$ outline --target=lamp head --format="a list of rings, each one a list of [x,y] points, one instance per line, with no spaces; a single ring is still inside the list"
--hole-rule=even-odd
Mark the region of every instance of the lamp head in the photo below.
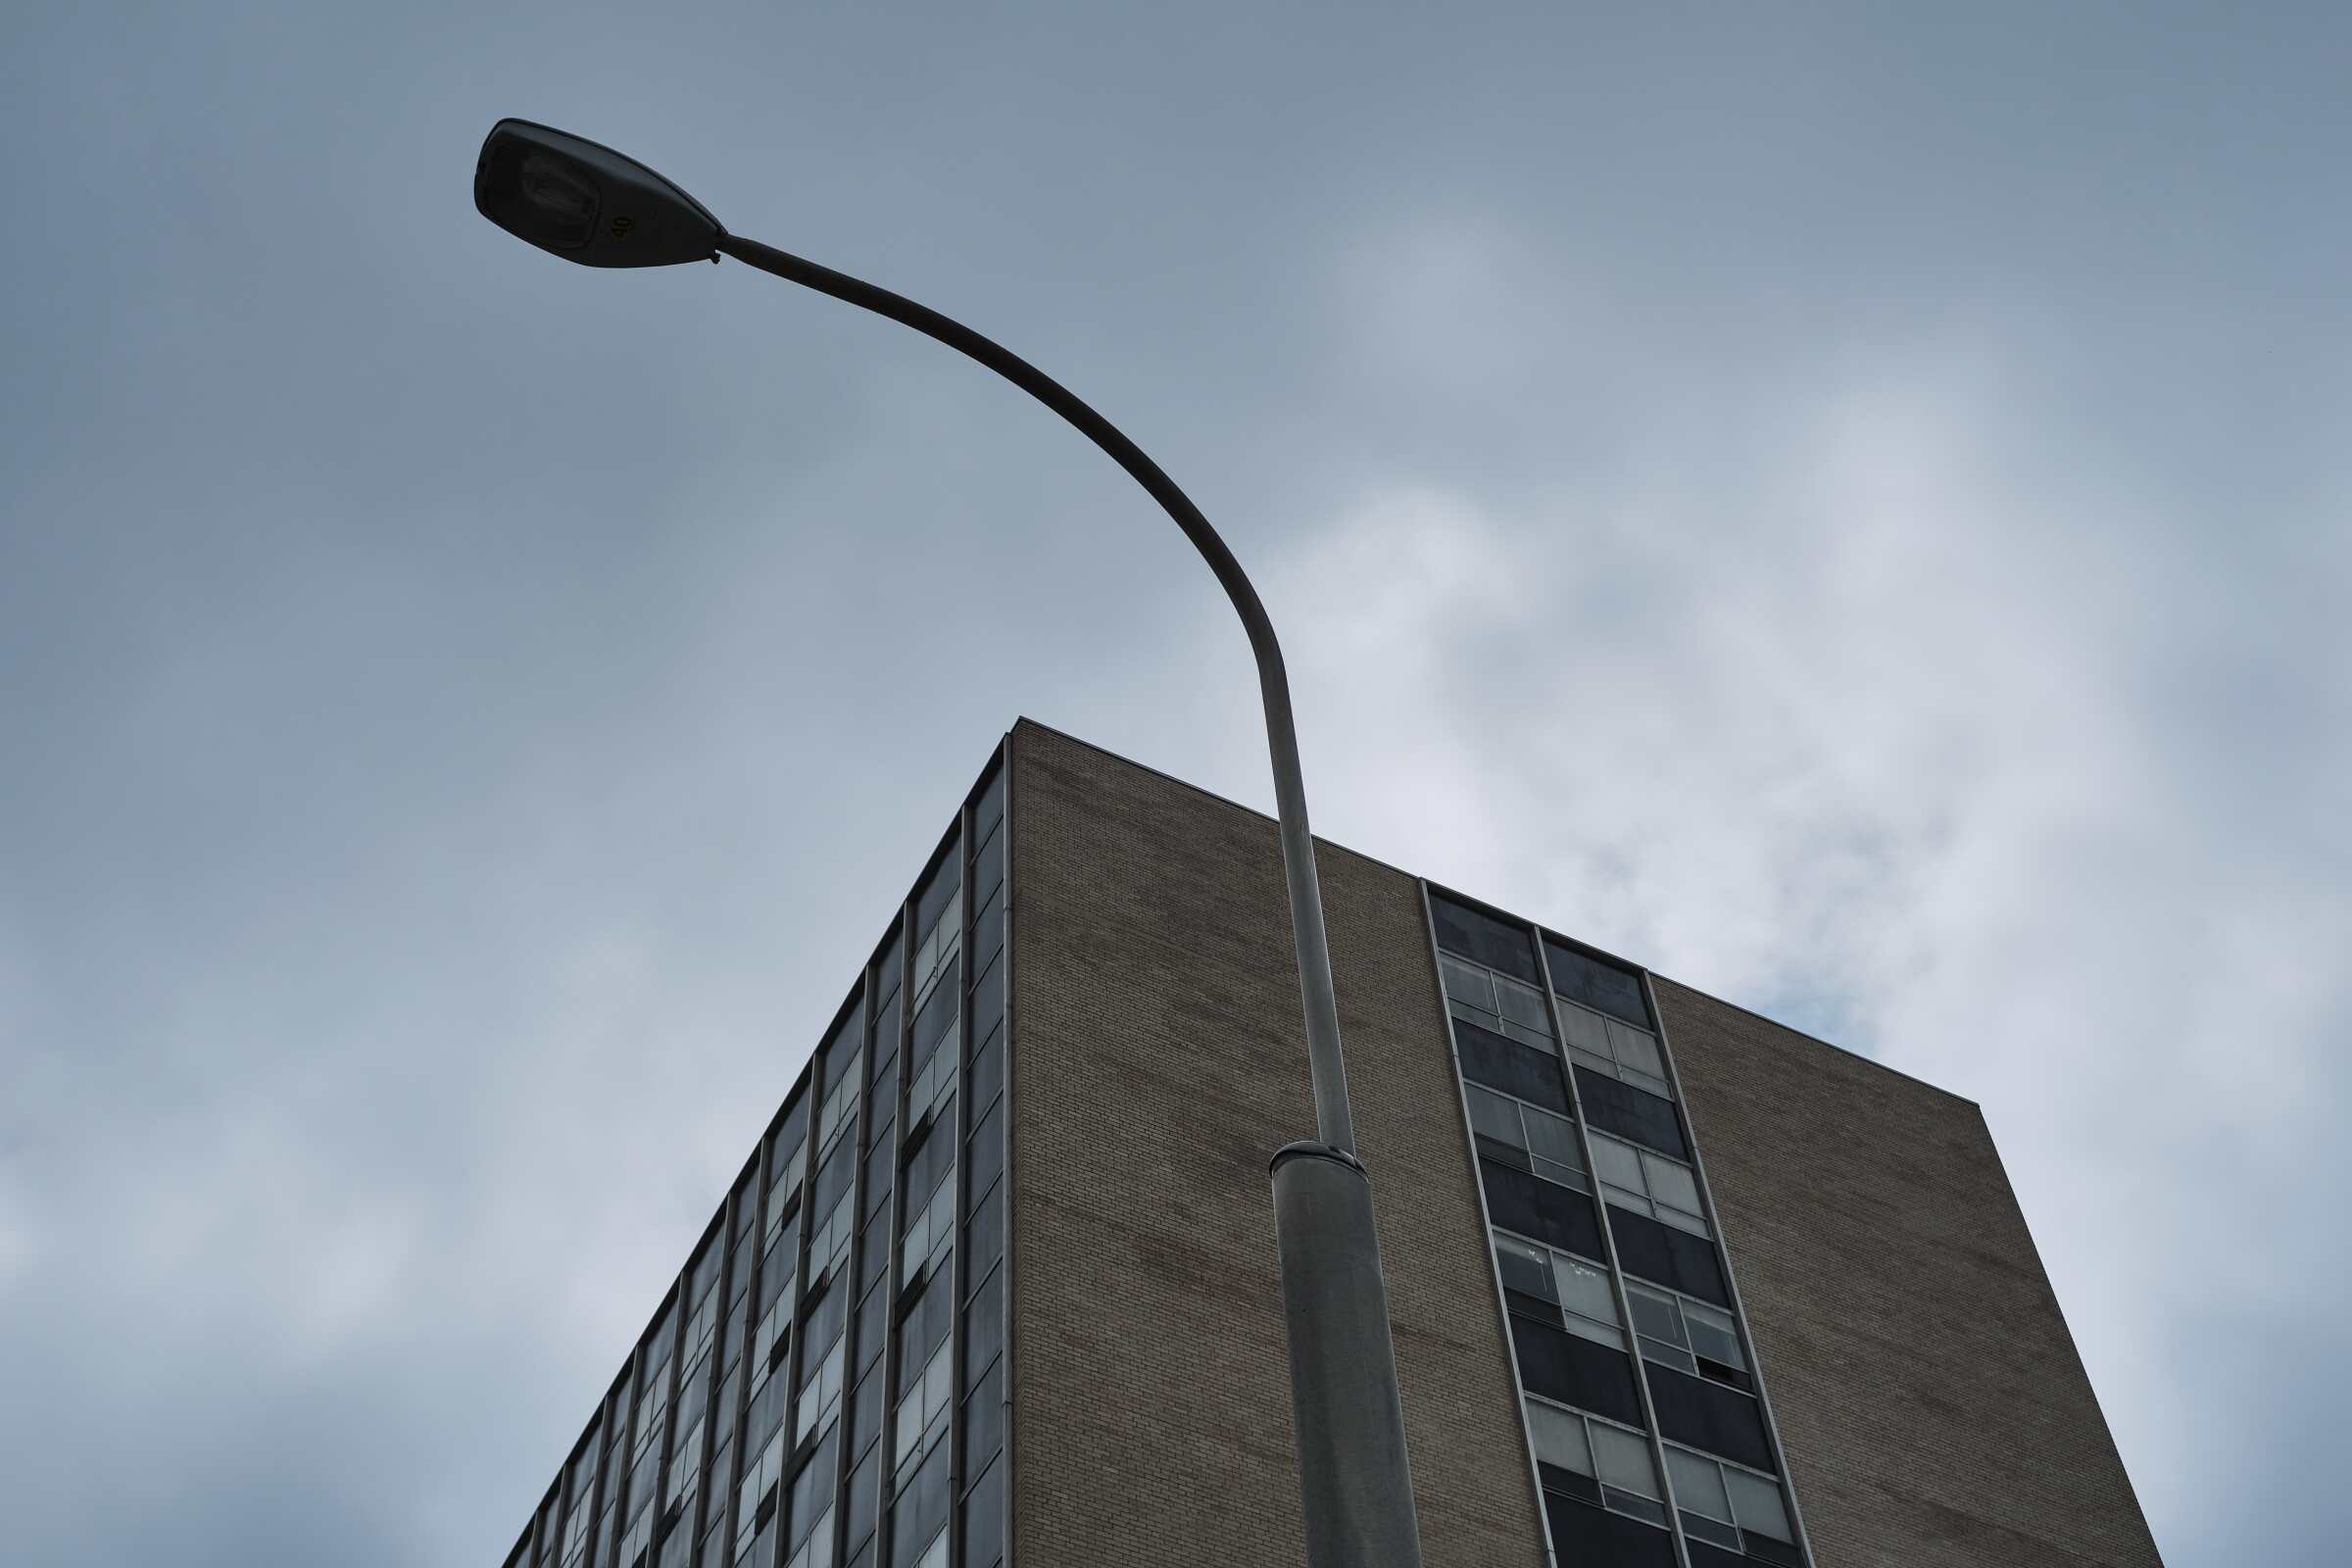
[[[509,118],[493,126],[480,151],[474,181],[476,209],[499,227],[546,251],[583,266],[636,268],[713,260],[723,228],[702,205],[665,177],[611,149],[553,128]]]

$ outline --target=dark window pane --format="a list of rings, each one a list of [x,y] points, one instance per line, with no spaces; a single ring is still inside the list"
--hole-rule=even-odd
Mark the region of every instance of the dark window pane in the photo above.
[[[944,968],[943,977],[924,1002],[914,1023],[908,1059],[911,1070],[919,1072],[942,1042],[951,1035],[957,1015],[960,964],[960,957],[952,957]]]
[[[1606,1254],[1591,1198],[1485,1157],[1479,1161],[1491,1219],[1497,1226],[1592,1258],[1605,1260]]]
[[[1597,1505],[1602,1497],[1598,1481],[1567,1469],[1539,1461],[1537,1466],[1541,1485],[1544,1492],[1587,1501]]]
[[[1567,1092],[1558,1058],[1458,1018],[1452,1020],[1462,1077],[1565,1114],[1570,1109]]]
[[[982,1371],[1003,1350],[1004,1335],[1004,1276],[1001,1268],[981,1286],[965,1309],[965,1376],[968,1387],[970,1379]]]
[[[768,1377],[753,1395],[746,1413],[741,1446],[748,1455],[756,1455],[760,1452],[780,1422],[788,1402],[790,1378],[781,1372]]]
[[[1687,1162],[1690,1156],[1673,1102],[1578,1064],[1575,1069],[1577,1093],[1587,1121],[1593,1127],[1621,1136]]]
[[[681,1376],[674,1416],[674,1429],[680,1432],[688,1430],[705,1413],[710,1388],[710,1363],[706,1359],[685,1370]]]
[[[960,854],[951,845],[917,894],[914,928],[918,936],[931,930],[934,924],[948,908],[951,900],[960,887]]]
[[[1643,1001],[1639,978],[1635,974],[1587,956],[1548,938],[1545,943],[1545,955],[1554,989],[1559,995],[1646,1029],[1653,1027]]]
[[[720,1387],[717,1405],[712,1415],[713,1443],[723,1448],[730,1439],[734,1430],[741,1391],[741,1374],[731,1370]]]
[[[860,1290],[869,1285],[889,1270],[892,1239],[889,1227],[889,1214],[884,1211],[874,1213],[866,1224],[862,1238],[858,1280]]]
[[[852,1400],[851,1445],[853,1451],[861,1453],[879,1435],[884,1399],[884,1377],[877,1367],[858,1384]]]
[[[1512,1316],[1510,1326],[1522,1382],[1528,1391],[1636,1426],[1643,1425],[1632,1359],[1624,1353],[1524,1317]]]
[[[890,1198],[892,1181],[896,1168],[895,1127],[884,1127],[871,1141],[865,1164],[865,1190],[862,1201],[862,1217],[871,1217]]]
[[[1793,1544],[1780,1541],[1751,1531],[1742,1531],[1742,1538],[1748,1561],[1780,1565],[1784,1568],[1802,1568],[1803,1555]]]
[[[991,1028],[985,1040],[976,1047],[969,1069],[973,1104],[986,1106],[1003,1087],[1003,1048],[1004,1030],[999,1019]]]
[[[985,967],[1002,949],[1004,936],[1004,894],[1000,886],[975,911],[972,941],[973,963],[976,968]]]
[[[754,1277],[754,1263],[760,1252],[751,1237],[744,1237],[733,1246],[730,1256],[728,1297],[731,1304],[750,1293]]]
[[[1668,1531],[1553,1494],[1546,1496],[1546,1509],[1554,1553],[1561,1564],[1603,1565],[1607,1568],[1675,1568],[1677,1560]]]
[[[1662,1437],[1767,1472],[1775,1470],[1758,1402],[1746,1395],[1652,1362],[1648,1368],[1649,1386]]]
[[[1004,873],[1004,838],[1000,834],[994,836],[976,852],[973,858],[972,887],[974,901],[984,901],[1002,885]]]
[[[1003,1017],[1004,966],[1001,959],[992,963],[973,985],[971,1004],[974,1037],[983,1036]]]
[[[828,1093],[848,1078],[858,1059],[863,1033],[863,1009],[861,1004],[853,1007],[837,1026],[822,1049],[821,1067],[823,1089]]]
[[[787,1225],[762,1255],[758,1309],[762,1315],[774,1304],[792,1279],[796,1267],[798,1244],[797,1225]]]
[[[1694,1537],[1686,1536],[1691,1568],[1750,1568],[1750,1560],[1743,1554],[1727,1550],[1708,1544]]]
[[[879,1355],[886,1333],[886,1315],[889,1293],[885,1285],[877,1285],[868,1291],[858,1307],[856,1327],[857,1335],[854,1366],[861,1371]]]
[[[867,1454],[849,1478],[845,1509],[846,1529],[844,1539],[854,1545],[862,1543],[873,1531],[878,1520],[879,1500],[878,1450]]]
[[[973,831],[975,838],[986,839],[1004,817],[1004,778],[1003,769],[999,767],[992,775],[988,784],[973,807]]]
[[[1606,1206],[1611,1233],[1615,1240],[1620,1262],[1628,1274],[1729,1307],[1729,1296],[1713,1242],[1611,1204]]]
[[[857,1159],[855,1138],[842,1137],[836,1139],[830,1153],[818,1171],[812,1190],[809,1210],[821,1220],[830,1217],[834,1205],[849,1190]]]
[[[993,1568],[1003,1557],[1004,1530],[1004,1464],[993,1465],[970,1492],[964,1503],[961,1568]]]
[[[963,1412],[966,1472],[986,1464],[1003,1447],[1004,1429],[1004,1364],[1001,1357],[995,1360],[965,1399]]]
[[[974,1276],[984,1276],[1004,1253],[1004,1217],[1005,1184],[1000,1180],[978,1204],[967,1227],[967,1271]]]
[[[1002,1101],[989,1110],[974,1127],[969,1142],[969,1171],[967,1189],[984,1192],[995,1184],[1004,1167],[1004,1106]]]
[[[805,1345],[805,1361],[809,1365],[833,1345],[845,1328],[851,1294],[843,1283],[836,1281],[815,1298],[813,1305],[806,1306]]]
[[[1483,913],[1451,903],[1442,896],[1432,894],[1431,905],[1439,947],[1532,984],[1542,983],[1529,934],[1506,925]]]

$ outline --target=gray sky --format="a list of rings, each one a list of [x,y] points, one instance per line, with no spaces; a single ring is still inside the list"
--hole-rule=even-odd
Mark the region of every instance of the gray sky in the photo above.
[[[26,1562],[490,1564],[512,1538],[994,739],[1020,710],[1255,805],[1269,799],[1247,656],[1206,575],[1124,477],[1020,397],[911,334],[733,266],[596,274],[524,250],[470,211],[472,154],[502,113],[555,122],[647,158],[742,231],[873,276],[1000,334],[1129,427],[1227,529],[1289,639],[1320,829],[1981,1100],[2168,1561],[2336,1563],[2352,1518],[2340,1474],[2352,1367],[2342,1119],[2352,1061],[2347,296],[2352,28],[2289,6],[1492,7],[19,5],[0,18],[10,262],[0,330],[0,1500]]]

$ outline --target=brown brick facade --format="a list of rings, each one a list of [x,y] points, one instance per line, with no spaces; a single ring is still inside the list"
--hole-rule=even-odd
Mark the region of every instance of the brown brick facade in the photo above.
[[[1024,720],[1012,749],[1012,1532],[1014,1568],[1295,1565],[1302,1556],[1266,1156],[1313,1125],[1275,827],[1263,817]],[[2159,1560],[1981,1117],[1973,1104],[1660,978],[1659,1002],[1818,1568],[2139,1568]],[[1375,1187],[1426,1559],[1435,1568],[1537,1568],[1545,1558],[1418,888],[1410,876],[1334,846],[1318,848],[1358,1129]]]
[[[1900,1564],[1928,1568],[2138,1568],[2160,1560],[1977,1105],[1690,989],[1656,978],[1658,1001],[1819,1568]]]
[[[1025,722],[1013,742],[1013,1537],[1018,1568],[1294,1567],[1303,1556],[1266,1160],[1275,1147],[1313,1130],[1276,832],[1269,820]],[[1432,1568],[1533,1567],[1544,1558],[1417,888],[1408,876],[1325,845],[1320,863],[1359,1133],[1375,1187],[1425,1554]]]

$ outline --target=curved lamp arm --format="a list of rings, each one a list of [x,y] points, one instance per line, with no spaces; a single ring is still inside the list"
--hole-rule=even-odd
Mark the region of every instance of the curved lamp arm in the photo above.
[[[1026,391],[1087,436],[1141,484],[1164,509],[1206,561],[1241,617],[1257,662],[1277,799],[1281,843],[1293,923],[1320,1143],[1353,1157],[1355,1143],[1322,910],[1285,665],[1277,638],[1263,605],[1229,548],[1192,501],[1152,460],[1094,409],[1031,364],[967,326],[904,296],[780,250],[721,231],[716,250],[758,269],[899,321],[975,360]]]

